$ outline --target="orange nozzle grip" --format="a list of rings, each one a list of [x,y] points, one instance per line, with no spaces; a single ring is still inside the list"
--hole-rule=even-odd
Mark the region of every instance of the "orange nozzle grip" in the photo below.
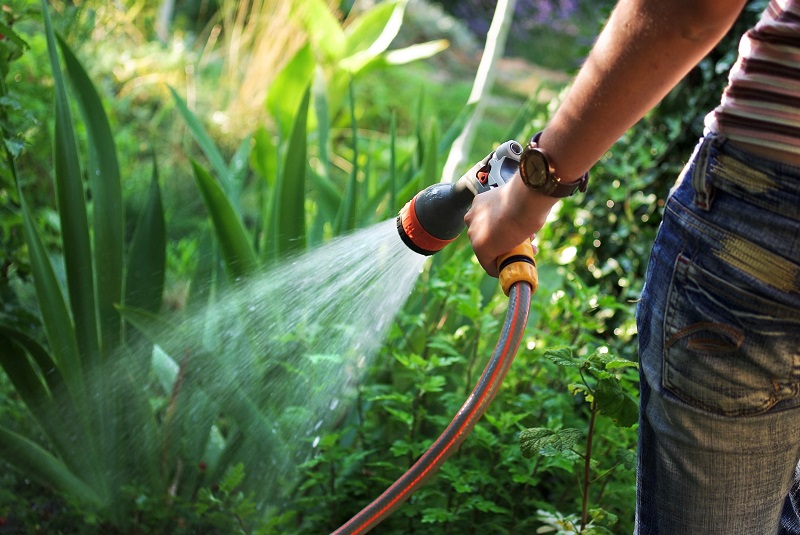
[[[507,253],[498,257],[497,262],[500,283],[504,292],[508,297],[511,286],[515,283],[523,281],[528,282],[531,286],[531,293],[535,292],[538,286],[538,274],[534,257],[532,246],[529,241],[525,241]]]

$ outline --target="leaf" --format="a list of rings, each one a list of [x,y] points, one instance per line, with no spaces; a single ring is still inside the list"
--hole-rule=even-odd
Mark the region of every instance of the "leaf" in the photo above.
[[[49,395],[47,389],[29,360],[27,352],[23,344],[19,343],[17,339],[17,333],[0,325],[0,364],[17,392],[28,407],[38,407]]]
[[[110,125],[99,96],[86,72],[66,43],[59,37],[58,42],[62,52],[66,69],[87,130],[89,155],[88,171],[92,191],[94,254],[98,314],[104,353],[118,346],[121,334],[121,322],[114,305],[120,302],[122,291],[124,220],[119,165]]]
[[[409,63],[420,60],[429,58],[445,50],[449,47],[449,42],[442,39],[415,44],[404,48],[388,51],[383,56],[387,65],[400,65]]]
[[[96,505],[104,505],[103,500],[91,487],[73,473],[59,460],[36,443],[0,425],[0,457],[9,463],[35,478],[83,501]]]
[[[305,181],[307,164],[307,121],[310,98],[310,87],[306,86],[301,104],[296,114],[291,136],[287,149],[283,169],[278,187],[276,210],[275,235],[276,251],[279,257],[304,249],[306,241],[305,210]]]
[[[32,219],[26,200],[20,191],[21,206],[23,217],[23,230],[28,248],[35,289],[45,330],[55,362],[68,384],[68,388],[75,394],[83,390],[82,365],[71,317],[68,310],[66,302],[49,257],[44,248],[38,231]]]
[[[637,362],[621,358],[615,358],[605,363],[605,370],[611,370],[627,368],[631,368],[638,369],[639,366]]]
[[[273,187],[277,180],[277,147],[270,134],[264,127],[259,127],[253,135],[254,143],[253,150],[250,155],[250,163],[252,167],[265,181],[269,187]]]
[[[638,462],[637,453],[634,451],[621,447],[616,450],[615,455],[615,460],[627,470],[632,471],[636,470]]]
[[[162,352],[169,356],[180,354],[186,348],[181,345],[186,337],[179,336],[181,332],[178,326],[166,320],[162,317],[146,310],[129,307],[124,307],[120,306],[118,309],[123,318],[135,326],[151,343],[160,347]],[[157,363],[163,366],[166,361],[161,361]]]
[[[99,349],[92,259],[87,212],[77,148],[65,83],[62,74],[48,9],[47,1],[42,0],[49,57],[53,75],[55,98],[55,180],[69,296],[69,303],[72,310],[76,335],[82,358],[91,361],[97,358]]]
[[[338,212],[335,226],[339,234],[344,234],[355,229],[355,222],[358,182],[359,165],[358,164],[359,159],[357,125],[355,111],[355,104],[352,80],[349,86],[349,99],[352,137],[351,141],[353,153],[352,162],[352,167],[346,188],[345,194]]]
[[[358,69],[351,69],[351,73],[362,75],[366,73],[402,65],[429,58],[448,48],[450,43],[446,40],[437,40],[413,45],[400,49],[386,51],[358,64]]]
[[[208,213],[211,219],[228,273],[230,280],[236,280],[251,274],[257,269],[257,261],[248,235],[236,212],[220,186],[207,171],[196,162],[192,161],[195,180]]]
[[[307,98],[306,93],[313,77],[315,62],[309,45],[304,45],[277,75],[270,86],[266,99],[267,110],[277,123],[281,142],[289,138],[291,130],[296,122],[296,117],[303,101]]]
[[[190,111],[186,103],[173,87],[168,86],[178,110],[184,119],[193,137],[210,163],[215,175],[219,179],[222,186],[228,196],[232,199],[236,197],[236,189],[228,172],[228,168],[222,155],[196,115]]]
[[[589,526],[579,533],[582,535],[613,535],[613,532],[604,527],[600,526]]]
[[[340,62],[339,66],[353,73],[359,72],[363,66],[372,59],[386,50],[397,35],[402,25],[406,1],[392,0],[378,4],[358,17],[346,28],[345,33],[346,42],[344,56]]]
[[[166,268],[166,228],[158,180],[158,172],[154,161],[153,174],[145,205],[139,215],[128,256],[124,302],[126,306],[139,308],[157,313],[161,308]]]
[[[338,60],[344,53],[346,41],[341,25],[329,8],[327,3],[321,0],[297,0],[292,3],[293,8],[292,15],[302,22],[315,48],[319,51],[329,60]]]
[[[638,422],[638,403],[631,395],[623,390],[617,379],[603,379],[599,383],[593,394],[600,412],[609,417],[614,421],[617,426],[624,427],[629,427]]]
[[[572,349],[568,347],[557,347],[545,351],[544,356],[559,366],[566,367],[581,367],[583,364],[583,360],[574,358],[573,355]]]
[[[530,458],[536,455],[553,456],[566,452],[572,451],[575,445],[581,440],[583,435],[580,430],[572,428],[553,430],[546,428],[529,428],[521,431],[519,438],[520,445],[523,456]]]

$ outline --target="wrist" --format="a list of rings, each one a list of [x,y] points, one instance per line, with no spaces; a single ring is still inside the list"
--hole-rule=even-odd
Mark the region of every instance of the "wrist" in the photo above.
[[[523,181],[518,171],[513,177],[503,188],[508,197],[507,201],[511,207],[510,213],[516,226],[521,229],[522,233],[528,236],[538,231],[543,227],[552,208],[560,199],[532,190]]]
[[[588,171],[575,179],[569,180],[559,173],[552,156],[546,149],[540,146],[541,131],[533,136],[521,155],[519,170],[521,180],[529,189],[547,196],[558,198],[563,198],[573,195],[578,191],[585,192],[587,187],[589,175]]]

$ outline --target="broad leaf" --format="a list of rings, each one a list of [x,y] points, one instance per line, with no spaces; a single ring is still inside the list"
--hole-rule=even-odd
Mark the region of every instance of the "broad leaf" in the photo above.
[[[638,422],[638,404],[635,398],[630,394],[623,390],[618,380],[612,378],[601,380],[594,392],[594,397],[600,412],[611,418],[619,427],[629,427]]]
[[[583,359],[574,358],[572,349],[568,347],[559,347],[546,350],[544,356],[559,366],[566,367],[581,367],[585,363]]]
[[[580,430],[572,428],[568,428],[556,430],[545,428],[529,428],[520,432],[519,441],[522,454],[526,457],[532,457],[537,455],[552,456],[571,451],[582,438],[583,434]]]

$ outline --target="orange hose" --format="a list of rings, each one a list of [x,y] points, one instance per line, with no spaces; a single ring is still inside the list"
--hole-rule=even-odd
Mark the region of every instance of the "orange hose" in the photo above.
[[[485,412],[499,389],[512,363],[521,341],[526,326],[533,289],[528,281],[522,281],[511,285],[508,293],[509,303],[503,328],[491,358],[472,392],[447,428],[411,468],[377,498],[335,531],[332,535],[353,535],[366,533],[391,514],[417,490],[426,480],[436,473],[440,467],[455,451],[468,435]]]

